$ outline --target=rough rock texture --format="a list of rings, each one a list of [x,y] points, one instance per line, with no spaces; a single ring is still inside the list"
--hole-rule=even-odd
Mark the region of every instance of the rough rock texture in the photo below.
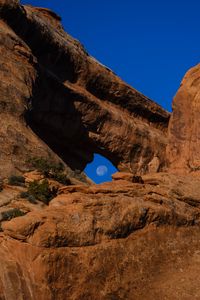
[[[200,252],[199,248],[200,236],[200,196],[198,123],[199,75],[200,70],[198,66],[188,72],[174,100],[173,111],[168,129],[169,113],[140,93],[126,84],[110,70],[89,56],[81,44],[64,32],[57,15],[46,9],[20,6],[18,0],[0,0],[0,153],[0,177],[6,177],[14,173],[23,173],[25,181],[21,186],[12,186],[7,179],[0,183],[0,300],[7,300],[181,300],[200,299]],[[39,170],[30,170],[27,160],[31,157],[42,157],[51,161],[65,163],[65,170],[70,178],[70,185],[59,183],[55,179],[47,178],[49,185],[56,190],[56,196],[48,204],[27,196],[27,191],[33,181],[42,182],[46,175]],[[111,160],[121,171],[114,174],[112,182],[96,185],[86,179],[80,181],[81,175],[71,170],[82,170],[92,158],[94,152],[101,153]]]
[[[167,148],[168,157],[170,166],[170,169],[176,172],[184,174],[185,173],[194,173],[198,174],[200,170],[200,123],[199,119],[200,107],[200,65],[197,65],[188,71],[182,81],[181,86],[176,95],[173,101],[173,111],[169,126],[169,144]]]
[[[39,152],[44,156],[50,155],[47,145],[64,160],[67,165],[73,169],[83,170],[87,163],[92,161],[94,152],[100,153],[107,157],[120,169],[131,170],[135,173],[142,174],[165,169],[165,161],[166,136],[169,114],[159,106],[143,95],[123,82],[110,70],[96,61],[93,57],[89,56],[81,44],[63,31],[58,16],[46,9],[19,6],[18,1],[1,1],[0,13],[1,17],[1,67],[0,71],[1,85],[1,130],[2,142],[8,149],[1,149],[0,155],[5,167],[10,169],[19,168],[24,161],[23,157],[28,154],[37,156]]]
[[[200,279],[199,227],[200,217],[200,183],[199,178],[191,181],[191,177],[178,177],[162,173],[143,176],[144,184],[138,184],[123,180],[89,187],[83,186],[75,186],[60,188],[60,194],[51,202],[49,207],[42,210],[32,212],[23,217],[16,218],[2,224],[3,233],[0,239],[0,263],[2,272],[0,272],[0,294],[3,299],[73,299],[93,299],[97,300],[112,299],[153,299],[200,299],[199,285]]]
[[[1,59],[0,70],[0,142],[0,162],[1,168],[0,173],[0,177],[4,177],[12,174],[24,172],[27,170],[27,162],[31,157],[42,156],[56,162],[60,160],[56,155],[31,129],[25,119],[26,111],[31,109],[31,100],[33,96],[33,85],[37,77],[36,65],[37,63],[31,52],[30,48],[23,42],[5,22],[1,18],[0,23],[0,55]],[[0,6],[0,14],[3,14],[2,10],[2,6]],[[6,3],[6,12],[9,7]],[[8,2],[10,6],[13,2]]]

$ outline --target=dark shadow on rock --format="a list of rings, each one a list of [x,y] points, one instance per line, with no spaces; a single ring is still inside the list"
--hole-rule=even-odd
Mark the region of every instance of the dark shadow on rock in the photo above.
[[[35,82],[33,90],[33,96],[30,102],[28,111],[26,112],[25,117],[27,123],[31,128],[55,153],[62,158],[68,166],[74,170],[83,170],[87,164],[89,162],[93,160],[93,150],[91,150],[92,146],[90,146],[91,142],[89,138],[88,133],[81,120],[81,116],[75,107],[74,102],[78,95],[58,81],[55,77],[46,70],[40,67],[38,71],[37,81]]]

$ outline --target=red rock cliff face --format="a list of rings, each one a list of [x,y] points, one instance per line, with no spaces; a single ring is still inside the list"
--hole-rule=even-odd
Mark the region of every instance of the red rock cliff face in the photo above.
[[[198,123],[199,66],[191,70],[186,76],[174,100],[173,111],[168,129],[169,113],[140,93],[126,84],[111,71],[89,55],[80,43],[64,32],[57,15],[46,9],[20,6],[17,0],[0,0],[0,142],[0,177],[6,177],[13,173],[23,173],[28,170],[27,159],[31,157],[42,156],[51,161],[62,161],[69,174],[74,175],[71,169],[82,169],[92,158],[94,151],[107,156],[121,170],[130,170],[133,172],[119,172],[113,176],[113,181],[99,185],[78,181],[74,178],[64,185],[48,177],[46,182],[55,188],[56,196],[47,204],[37,197],[27,197],[29,182],[35,180],[40,184],[46,176],[37,170],[24,174],[25,183],[19,186],[13,186],[6,179],[0,186],[0,300],[147,300],[181,300],[200,299],[200,256],[199,251],[200,221],[200,178],[187,173],[199,170]],[[173,174],[176,170],[182,174]],[[169,162],[169,170],[165,169]]]
[[[188,71],[183,80],[181,86],[176,95],[173,102],[173,111],[169,126],[169,145],[167,148],[168,156],[170,165],[170,169],[176,172],[184,174],[185,173],[189,173],[198,174],[200,169],[200,123],[199,119],[200,105],[200,65],[197,65]]]
[[[1,36],[4,41],[2,47],[2,58],[1,78],[10,78],[12,72],[13,83],[5,80],[2,87],[5,97],[10,98],[2,100],[2,105],[6,105],[1,111],[12,117],[13,114],[8,107],[9,103],[15,115],[18,111],[18,127],[29,126],[26,137],[24,127],[18,130],[25,139],[23,155],[30,150],[36,152],[32,136],[34,132],[73,169],[82,169],[92,160],[94,151],[100,153],[108,158],[120,169],[132,170],[134,173],[141,174],[164,169],[165,161],[166,136],[169,114],[159,106],[143,95],[123,82],[110,70],[96,61],[93,57],[89,56],[81,44],[64,32],[61,26],[59,17],[48,10],[37,8],[19,6],[18,1],[2,1],[1,6],[1,22],[2,32]],[[14,157],[19,163],[20,157],[14,149],[7,157],[12,161]],[[36,136],[35,144],[41,143]],[[11,139],[8,144],[15,143]],[[17,126],[12,126],[15,132]],[[4,92],[9,89],[9,94]]]

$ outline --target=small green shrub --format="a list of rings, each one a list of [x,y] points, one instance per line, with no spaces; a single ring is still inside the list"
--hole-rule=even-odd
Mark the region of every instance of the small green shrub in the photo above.
[[[27,191],[25,192],[21,192],[20,195],[21,198],[27,198],[25,199],[29,200],[30,203],[35,204],[36,204],[36,198],[32,195],[28,193],[30,192]]]
[[[33,199],[37,199],[41,201],[46,204],[48,204],[57,194],[57,188],[50,188],[48,181],[46,179],[41,182],[37,181],[34,181],[29,183],[28,192],[29,197],[31,196],[35,198]]]
[[[27,198],[29,195],[29,193],[27,192],[21,192],[20,195],[21,198]]]
[[[30,158],[28,161],[33,168],[38,170],[40,172],[46,177],[50,177],[49,176],[51,169],[51,165],[45,158],[39,157],[32,157],[34,158]]]
[[[16,209],[13,209],[9,211],[3,212],[2,214],[3,220],[12,220],[10,219],[18,217],[23,216],[27,213],[25,213],[19,209],[18,208],[14,208]]]
[[[36,198],[32,195],[29,194],[27,198],[30,203],[34,204],[38,203],[36,201]]]
[[[11,175],[8,179],[8,184],[16,186],[24,186],[25,182],[25,178],[23,176]]]
[[[68,178],[66,174],[62,173],[57,172],[59,173],[54,173],[53,179],[57,181],[62,184],[66,185],[70,185],[71,183],[70,179]]]
[[[46,178],[50,178],[55,180],[63,184],[71,184],[71,182],[70,180],[64,172],[64,166],[61,162],[57,164],[51,162],[44,158],[40,157],[35,157],[30,159],[29,159],[28,163],[29,162],[31,166],[43,174]]]

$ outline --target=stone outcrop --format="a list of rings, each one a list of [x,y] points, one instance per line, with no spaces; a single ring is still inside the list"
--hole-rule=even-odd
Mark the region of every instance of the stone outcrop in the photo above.
[[[8,149],[2,149],[0,155],[5,167],[12,171],[20,166],[23,171],[26,166],[21,166],[25,155],[37,156],[39,152],[43,156],[49,156],[52,149],[70,168],[83,170],[87,163],[93,160],[93,153],[97,152],[105,156],[113,162],[115,166],[122,170],[127,170],[139,174],[145,174],[152,170],[156,171],[165,169],[165,159],[166,137],[169,114],[158,105],[125,83],[110,70],[99,63],[89,55],[80,43],[64,32],[57,15],[46,9],[19,6],[18,1],[1,1],[1,68],[0,73],[1,79],[1,130],[2,142]]]
[[[68,186],[60,188],[59,195],[51,201],[49,207],[33,211],[22,217],[15,218],[2,224],[3,233],[0,237],[0,291],[1,299],[39,299],[43,300],[52,299],[93,299],[97,300],[112,299],[159,299],[196,299],[200,297],[199,285],[200,277],[199,230],[200,216],[200,180],[189,177],[170,175],[163,173],[143,176],[144,185],[125,180],[121,180],[88,187],[81,185]]]
[[[1,16],[0,25],[1,30],[0,35],[0,55],[1,59],[0,72],[0,138],[1,145],[0,150],[0,162],[1,168],[0,173],[0,177],[4,177],[9,175],[26,171],[26,165],[28,158],[36,156],[43,156],[53,160],[58,160],[55,154],[31,129],[25,120],[25,113],[31,106],[31,99],[33,95],[33,84],[37,76],[37,71],[35,70],[36,62],[32,54],[30,49],[1,18],[4,13],[4,10],[10,12],[12,1],[7,1],[4,7],[1,0],[0,5],[0,12]]]
[[[200,124],[199,120],[200,104],[200,65],[197,65],[188,71],[183,79],[181,86],[176,95],[173,101],[173,111],[169,126],[169,143],[167,149],[167,155],[169,160],[170,168],[172,171],[184,174],[187,173],[199,174],[200,168]]]
[[[200,193],[198,131],[199,65],[187,73],[173,103],[173,111],[168,128],[169,114],[158,105],[125,83],[110,70],[91,57],[80,43],[64,32],[58,16],[50,10],[28,6],[21,6],[17,0],[0,0],[0,175],[4,179],[0,184],[0,300],[7,300],[134,300],[161,300],[200,299],[200,256],[199,247],[200,225]],[[111,160],[120,171],[113,175],[113,181],[96,185],[80,173],[96,152],[102,154]],[[30,169],[30,158],[42,157],[51,164],[63,165],[62,173],[53,174],[44,169],[44,159],[41,168]],[[31,183],[40,186],[40,195],[30,193]],[[24,178],[18,177],[6,178],[11,174],[23,174]],[[47,192],[54,193],[48,201],[44,201]]]

